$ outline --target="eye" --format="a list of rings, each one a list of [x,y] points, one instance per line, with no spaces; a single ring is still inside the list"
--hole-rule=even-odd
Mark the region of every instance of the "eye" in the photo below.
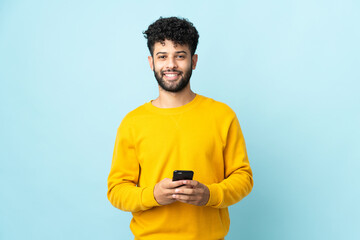
[[[178,55],[177,58],[181,59],[185,59],[185,56],[183,55]]]
[[[158,59],[165,59],[167,57],[164,55],[160,55],[159,54]]]

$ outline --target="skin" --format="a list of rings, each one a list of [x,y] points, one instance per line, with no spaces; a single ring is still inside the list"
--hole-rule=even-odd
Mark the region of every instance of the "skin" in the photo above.
[[[198,58],[199,57],[195,53],[192,57],[189,47],[185,45],[174,44],[171,40],[166,40],[162,43],[159,42],[155,43],[153,55],[148,57],[150,68],[162,77],[162,79],[167,86],[171,87],[179,83],[184,75],[191,69],[195,70]],[[173,181],[169,178],[165,178],[156,184],[154,190],[154,196],[156,201],[161,205],[167,205],[177,201],[198,206],[204,206],[208,202],[210,195],[208,187],[201,183],[195,180],[187,180]],[[190,102],[195,98],[196,94],[190,89],[190,83],[180,91],[176,92],[167,91],[159,86],[159,97],[152,101],[153,105],[160,108],[173,108],[182,106]]]
[[[162,43],[158,42],[154,44],[154,49],[153,56],[149,56],[148,59],[151,70],[157,72],[174,70],[183,72],[182,76],[179,75],[178,77],[174,79],[163,76],[163,79],[167,85],[172,85],[176,84],[180,81],[183,76],[184,72],[191,68],[195,70],[198,58],[196,54],[192,56],[189,47],[186,45],[175,45],[171,40],[166,40]],[[159,97],[152,101],[153,105],[160,108],[172,108],[181,106],[186,104],[193,100],[196,95],[191,89],[190,82],[185,88],[178,92],[170,92],[163,89],[159,86]]]
[[[210,193],[208,187],[201,183],[195,180],[187,180],[173,181],[169,178],[165,178],[155,185],[154,192],[154,196],[156,201],[161,205],[167,205],[177,201],[198,206],[205,206],[209,199]],[[180,188],[179,186],[186,184]]]

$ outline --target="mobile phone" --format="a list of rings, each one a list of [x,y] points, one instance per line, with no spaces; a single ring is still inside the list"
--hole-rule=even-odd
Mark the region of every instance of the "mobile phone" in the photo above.
[[[173,177],[172,181],[185,180],[192,180],[193,178],[194,173],[193,171],[185,170],[175,170],[173,173]]]

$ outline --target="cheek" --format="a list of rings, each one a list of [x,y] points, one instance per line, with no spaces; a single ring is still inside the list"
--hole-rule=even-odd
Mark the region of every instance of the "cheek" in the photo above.
[[[188,64],[186,69],[189,71],[193,69],[194,69],[194,64],[193,66],[192,62],[191,62]]]
[[[163,64],[159,63],[155,63],[154,65],[153,63],[153,67],[155,71],[161,71],[163,67]]]

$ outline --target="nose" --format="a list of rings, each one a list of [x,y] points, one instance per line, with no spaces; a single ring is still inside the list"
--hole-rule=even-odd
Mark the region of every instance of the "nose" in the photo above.
[[[177,64],[175,58],[171,57],[168,58],[168,59],[166,68],[169,69],[173,69],[177,68]]]

